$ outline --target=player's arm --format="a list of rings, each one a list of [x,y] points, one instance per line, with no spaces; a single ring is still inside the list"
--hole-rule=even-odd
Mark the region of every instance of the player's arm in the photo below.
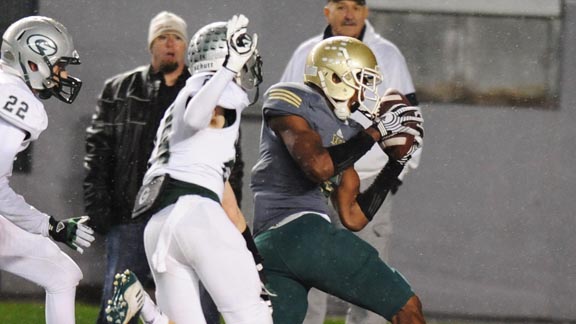
[[[9,185],[9,178],[11,174],[12,165],[17,153],[19,152],[21,144],[27,135],[26,132],[8,123],[4,119],[0,118],[0,137],[3,141],[0,147],[0,214],[22,229],[34,234],[40,234],[48,237],[49,215],[42,213],[32,206],[28,204],[22,196],[17,194]]]
[[[92,229],[82,224],[89,219],[85,218],[76,222],[69,220],[56,221],[53,217],[39,211],[25,201],[23,197],[14,192],[10,186],[8,179],[11,173],[12,166],[12,162],[19,150],[22,142],[28,134],[22,130],[9,124],[0,118],[0,137],[5,141],[0,147],[0,214],[22,229],[33,234],[38,234],[51,237],[55,240],[66,244],[81,253],[83,252],[83,247],[89,247],[94,239]]]
[[[313,181],[319,183],[326,181],[331,177],[351,166],[371,148],[376,141],[380,140],[381,136],[377,130],[372,127],[360,132],[345,143],[326,148],[322,147],[322,142],[319,134],[311,128],[307,121],[302,117],[295,115],[283,115],[269,118],[268,123],[270,127],[282,140],[293,158],[308,177]]]
[[[391,159],[378,174],[372,184],[363,192],[359,192],[360,179],[353,168],[348,169],[343,172],[341,182],[332,197],[333,202],[336,207],[343,225],[347,228],[353,231],[361,230],[367,223],[371,221],[389,193],[399,185],[398,176],[405,166],[396,161]]]
[[[220,68],[209,80],[192,98],[186,105],[186,110],[184,114],[184,120],[186,124],[194,130],[200,130],[209,127],[213,127],[212,124],[214,120],[218,115],[215,111],[220,97],[223,93],[228,83],[232,80],[236,73],[224,68]]]
[[[266,288],[267,281],[262,263],[263,263],[263,259],[258,250],[249,227],[247,225],[245,218],[240,210],[232,188],[228,180],[225,184],[224,192],[222,201],[222,205],[228,217],[240,232],[246,243],[247,248],[252,254],[259,276],[262,286]],[[272,306],[270,299],[270,292],[266,289],[262,289],[261,293],[261,297],[271,310]]]
[[[331,197],[333,205],[337,211],[342,224],[348,229],[352,231],[358,231],[365,227],[369,221],[360,207],[356,199],[359,194],[360,180],[356,171],[351,167],[342,172],[340,183]]]
[[[247,227],[247,224],[244,216],[239,207],[232,188],[229,182],[226,180],[225,184],[222,202],[222,206],[228,217],[231,221],[241,233],[245,231]]]

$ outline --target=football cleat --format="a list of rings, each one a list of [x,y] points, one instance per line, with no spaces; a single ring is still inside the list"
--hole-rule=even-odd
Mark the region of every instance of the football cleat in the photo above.
[[[129,270],[126,270],[122,273],[115,274],[114,287],[114,291],[112,299],[108,300],[108,304],[105,310],[107,322],[111,324],[126,324],[133,318],[138,315],[143,306],[145,297],[145,292],[141,284],[135,274]]]

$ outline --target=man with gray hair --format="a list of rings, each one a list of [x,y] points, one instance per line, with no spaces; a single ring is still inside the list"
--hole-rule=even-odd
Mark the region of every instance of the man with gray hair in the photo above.
[[[410,74],[403,56],[399,49],[391,42],[381,37],[367,19],[369,11],[365,0],[328,0],[323,10],[324,15],[328,24],[323,33],[315,36],[303,42],[295,51],[285,69],[281,82],[303,82],[306,56],[315,45],[324,39],[334,36],[345,36],[357,38],[365,43],[375,54],[383,79],[378,91],[383,94],[389,88],[393,88],[404,94],[413,106],[417,106],[418,102]],[[390,245],[390,237],[392,230],[391,213],[392,195],[388,195],[372,221],[357,235],[377,249],[382,259],[388,262],[388,257]],[[362,191],[370,185],[379,171],[389,160],[385,153],[376,145],[354,165],[360,177]],[[323,324],[327,308],[326,295],[318,290],[312,290],[309,296],[309,308],[304,324]],[[352,304],[347,315],[347,324],[382,324],[386,322],[382,317]],[[409,169],[414,169],[418,166],[421,148],[410,161],[399,177],[399,185]],[[351,117],[365,126],[369,125],[369,121],[359,112],[355,112]],[[338,222],[338,217],[331,216],[333,222]],[[397,192],[395,188],[392,193]]]
[[[97,323],[101,324],[106,323],[105,309],[107,300],[112,297],[114,274],[130,268],[142,281],[145,287],[151,288],[153,284],[143,245],[143,234],[145,223],[130,223],[131,215],[137,193],[147,168],[147,163],[153,148],[153,141],[161,119],[165,111],[174,100],[190,75],[185,64],[185,56],[188,38],[186,21],[174,13],[163,11],[151,18],[147,40],[147,46],[151,56],[151,63],[113,77],[107,80],[99,98],[91,124],[87,129],[86,144],[84,194],[86,212],[91,218],[96,232],[105,236],[107,265],[101,307]],[[137,318],[130,322],[137,323]]]

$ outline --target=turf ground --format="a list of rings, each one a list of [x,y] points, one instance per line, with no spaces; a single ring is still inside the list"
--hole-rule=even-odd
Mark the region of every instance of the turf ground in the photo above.
[[[44,324],[44,304],[41,302],[24,302],[0,300],[0,324]],[[76,324],[94,324],[98,311],[98,306],[94,304],[82,303],[76,303]],[[449,320],[435,319],[427,318],[427,324],[512,324],[527,323],[522,321],[487,321],[457,320],[451,319]],[[327,319],[324,324],[344,324],[344,318],[335,317]],[[549,323],[556,324],[559,322],[536,321],[531,323],[545,324]]]

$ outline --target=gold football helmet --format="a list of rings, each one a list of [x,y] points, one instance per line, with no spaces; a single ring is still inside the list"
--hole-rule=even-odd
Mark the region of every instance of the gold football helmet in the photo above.
[[[370,113],[378,105],[380,98],[376,88],[382,79],[374,53],[362,42],[352,37],[339,36],[326,39],[316,45],[307,56],[304,78],[304,82],[309,82],[319,87],[334,106],[334,112],[339,119],[344,120],[351,114],[347,103],[358,89],[356,100],[358,108],[365,113]],[[371,101],[370,108],[366,105]]]

